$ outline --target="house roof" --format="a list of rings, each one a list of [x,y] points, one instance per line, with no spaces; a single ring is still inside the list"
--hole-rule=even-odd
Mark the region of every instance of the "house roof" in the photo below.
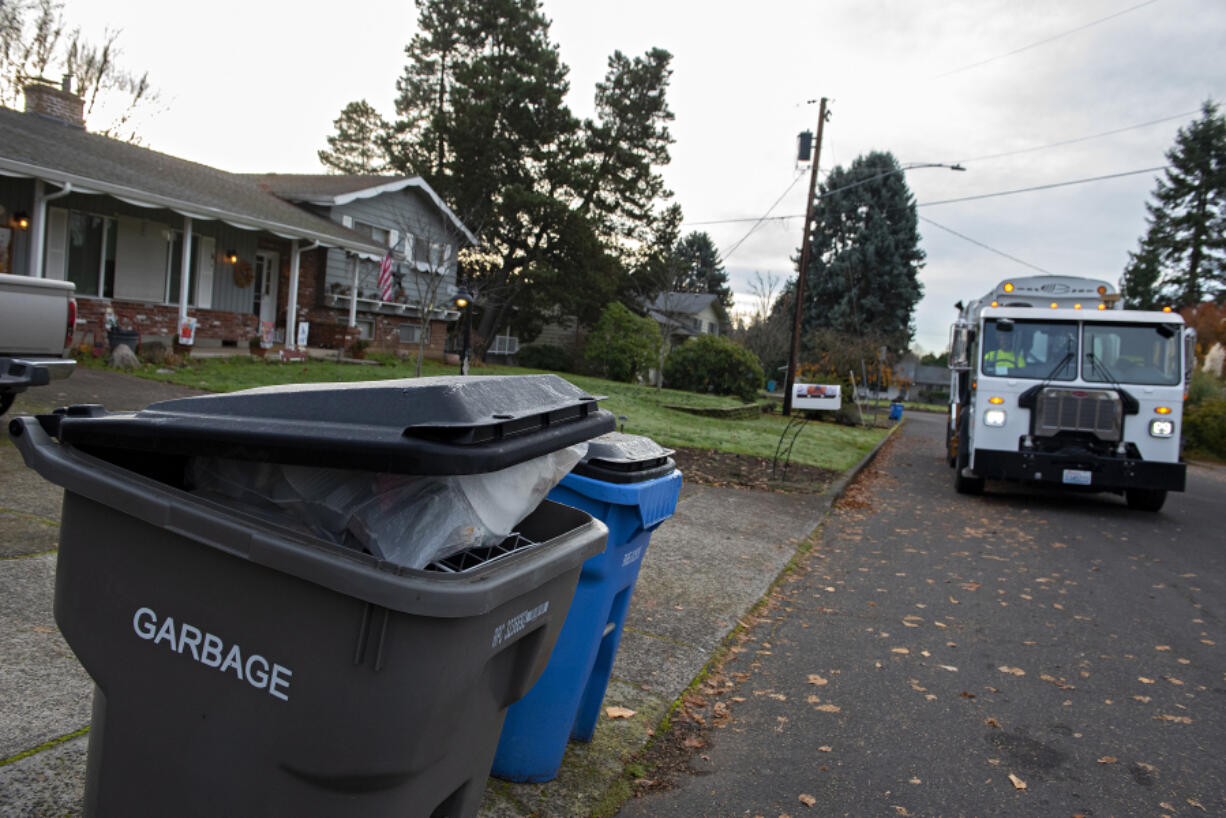
[[[461,234],[474,246],[479,243],[476,238],[425,181],[420,177],[372,175],[296,174],[255,174],[248,176],[266,190],[283,199],[324,206],[340,206],[356,200],[372,197],[409,188],[416,188],[428,197]]]
[[[650,309],[663,312],[696,315],[718,299],[718,295],[707,293],[675,292],[660,293],[650,305]]]
[[[76,193],[109,195],[136,206],[169,209],[195,219],[220,220],[240,228],[265,230],[284,238],[310,241],[380,258],[386,250],[371,239],[274,196],[248,177],[230,173],[95,134],[53,118],[0,108],[0,174],[41,179]]]

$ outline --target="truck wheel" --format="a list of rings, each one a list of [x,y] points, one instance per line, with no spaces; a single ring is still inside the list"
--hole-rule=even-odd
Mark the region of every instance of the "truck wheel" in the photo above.
[[[1167,494],[1166,490],[1132,488],[1125,491],[1126,502],[1129,508],[1144,511],[1157,512],[1163,507]]]
[[[969,436],[968,423],[968,415],[964,412],[960,421],[957,442],[957,453],[954,465],[955,473],[954,486],[956,491],[961,494],[972,495],[982,494],[984,487],[984,477],[964,477],[962,473],[963,468],[969,465],[969,451],[968,440]]]

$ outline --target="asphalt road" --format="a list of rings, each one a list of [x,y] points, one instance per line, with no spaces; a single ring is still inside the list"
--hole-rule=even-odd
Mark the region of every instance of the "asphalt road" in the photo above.
[[[1226,815],[1226,570],[1221,523],[1226,496],[1226,469],[1192,467],[1186,494],[1173,494],[1160,514],[1132,511],[1115,495],[1064,495],[989,483],[985,497],[957,496],[942,455],[941,416],[915,415],[832,513],[804,567],[781,587],[716,680],[723,690],[702,700],[707,728],[675,789],[630,800],[620,816],[963,816],[1151,816]]]

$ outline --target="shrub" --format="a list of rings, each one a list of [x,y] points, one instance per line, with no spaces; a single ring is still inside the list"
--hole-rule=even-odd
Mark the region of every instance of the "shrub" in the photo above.
[[[763,369],[755,355],[727,338],[708,335],[701,335],[690,339],[670,353],[664,367],[665,382],[671,388],[736,396],[747,402],[754,400],[764,381]]]
[[[1216,397],[1226,397],[1220,380],[1198,366],[1194,371],[1189,386],[1187,404],[1191,406]]]
[[[1184,443],[1187,448],[1226,459],[1226,398],[1210,398],[1193,405],[1186,407],[1183,420]]]
[[[519,366],[527,368],[556,371],[571,372],[575,369],[571,353],[561,347],[553,345],[542,344],[522,347],[516,355],[516,359]]]
[[[619,302],[612,302],[605,307],[598,322],[587,338],[585,360],[599,372],[610,379],[632,383],[639,375],[647,372],[658,353],[660,342],[659,326],[654,320],[636,315]]]

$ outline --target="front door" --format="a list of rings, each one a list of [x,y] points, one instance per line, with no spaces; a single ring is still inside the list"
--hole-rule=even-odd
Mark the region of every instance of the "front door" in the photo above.
[[[261,324],[267,322],[275,325],[277,317],[277,302],[279,271],[279,259],[276,253],[260,251],[256,253],[253,279],[254,294],[253,313],[260,317]]]

